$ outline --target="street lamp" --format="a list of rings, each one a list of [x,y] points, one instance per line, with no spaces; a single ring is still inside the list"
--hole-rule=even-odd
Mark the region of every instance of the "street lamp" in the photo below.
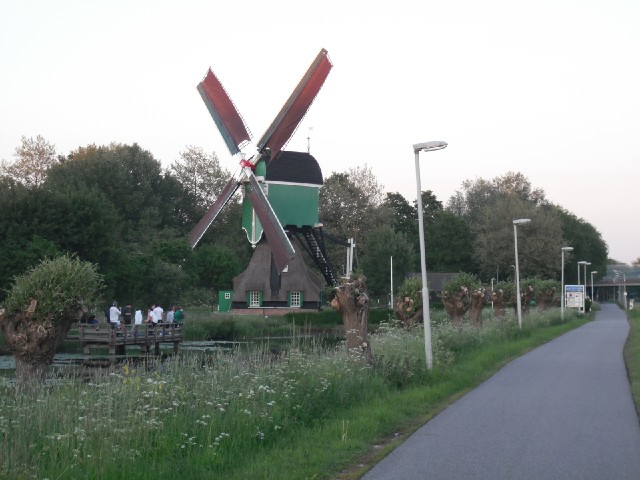
[[[582,284],[580,279],[581,277],[580,271],[580,267],[581,265],[585,265],[585,284],[586,282],[586,264],[590,263],[586,261],[579,261],[577,262],[578,270],[578,280],[577,285],[581,286]],[[584,305],[585,307],[584,298],[586,294],[586,285],[582,293],[582,307],[580,308],[580,312],[583,313],[585,312]]]
[[[592,263],[587,261],[583,264],[584,273],[584,277],[583,275],[584,281],[584,285],[583,306],[583,313],[587,312],[586,311],[586,302],[587,282],[586,267]]]
[[[513,220],[514,233],[515,255],[516,286],[517,302],[518,324],[520,329],[522,329],[522,322],[521,299],[520,294],[519,271],[518,255],[517,232],[517,225],[525,224],[530,222],[530,219],[522,218],[524,219],[517,219]]]
[[[431,335],[428,288],[427,283],[426,258],[423,218],[423,211],[421,189],[421,180],[419,162],[419,155],[420,151],[432,151],[446,148],[448,144],[442,141],[432,141],[414,144],[413,148],[415,160],[417,195],[417,203],[419,227],[419,236],[421,260],[422,290],[423,316],[424,331],[425,351],[427,368],[431,370],[433,365]]]
[[[599,272],[595,271],[592,271],[590,272],[591,278],[591,297],[592,303],[594,300],[594,285],[593,276]]]
[[[627,308],[627,302],[626,281],[626,276],[624,272],[616,270],[612,271],[616,274],[614,280],[614,281],[619,278],[621,274],[623,278],[623,284],[624,286],[622,296],[623,296],[624,304],[624,309],[626,312]]]
[[[565,300],[564,283],[564,267],[565,263],[564,258],[564,253],[573,251],[573,247],[568,246],[561,248],[561,319],[565,318],[564,317]]]

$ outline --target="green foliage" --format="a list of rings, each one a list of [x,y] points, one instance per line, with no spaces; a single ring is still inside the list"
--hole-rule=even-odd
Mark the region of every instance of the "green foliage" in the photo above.
[[[365,165],[342,173],[333,173],[324,180],[324,184],[319,195],[319,214],[325,230],[343,239],[354,238],[357,246],[356,258],[360,250],[366,250],[366,241],[367,233],[380,224],[385,223],[384,212],[380,207],[383,197],[382,187],[373,174],[369,166]],[[336,259],[344,257],[344,248],[328,244],[329,256],[338,265]]]
[[[476,275],[469,273],[459,273],[450,280],[443,284],[443,291],[458,292],[462,287],[466,287],[470,291],[476,290],[482,286],[481,282]]]
[[[516,286],[514,282],[509,282],[501,281],[494,284],[494,291],[503,290],[503,298],[506,306],[515,305],[516,301]]]
[[[592,262],[586,274],[589,275],[589,270],[599,272],[594,279],[602,278],[607,270],[608,246],[602,238],[601,233],[591,224],[569,212],[563,208],[558,206],[549,206],[548,208],[553,209],[559,217],[562,227],[564,237],[568,246],[572,246],[574,250],[565,254],[565,260],[566,264],[565,273],[565,283],[569,284],[573,284],[577,283],[577,268],[570,268],[570,264],[575,267],[575,261],[586,260]]]
[[[422,308],[422,281],[420,277],[415,276],[404,279],[406,280],[400,285],[396,298],[401,299],[410,298],[410,304],[413,305],[413,312],[406,312],[407,316],[410,316],[418,310]]]
[[[7,313],[11,315],[26,310],[34,298],[38,302],[34,317],[37,321],[43,321],[50,316],[58,317],[93,307],[100,297],[102,285],[102,278],[97,272],[95,265],[70,256],[66,255],[54,259],[43,261],[23,275],[16,278],[5,302]]]
[[[393,274],[395,279],[403,278],[414,269],[416,256],[413,247],[404,234],[394,232],[392,228],[386,225],[382,225],[371,230],[368,234],[366,243],[367,247],[361,258],[361,270],[367,278],[367,287],[370,291],[373,298],[381,298],[386,304],[387,302],[390,285],[390,257],[393,257]]]
[[[473,235],[467,223],[460,217],[448,211],[441,210],[433,214],[433,218],[425,223],[426,258],[429,271],[440,272],[475,271],[476,267],[473,258]]]
[[[198,280],[197,284],[202,287],[216,291],[224,289],[230,289],[233,285],[233,278],[239,274],[243,268],[236,253],[228,247],[215,244],[204,244],[195,249],[191,258],[187,265],[187,269],[190,274],[195,276]]]

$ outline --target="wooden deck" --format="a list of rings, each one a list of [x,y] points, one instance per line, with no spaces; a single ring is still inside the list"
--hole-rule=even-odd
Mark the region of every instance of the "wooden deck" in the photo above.
[[[180,344],[183,340],[184,324],[160,323],[156,325],[123,325],[118,327],[108,324],[102,323],[93,325],[89,324],[80,324],[77,328],[77,334],[71,331],[66,340],[79,341],[85,354],[90,354],[92,349],[108,347],[110,355],[125,355],[127,346],[139,346],[143,352],[150,353],[152,345],[155,354],[160,355],[160,343],[173,343],[174,353],[178,351]]]

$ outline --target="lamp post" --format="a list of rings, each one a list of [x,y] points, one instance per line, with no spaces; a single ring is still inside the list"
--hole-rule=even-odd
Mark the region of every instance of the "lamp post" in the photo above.
[[[522,329],[522,322],[521,299],[520,294],[519,271],[518,255],[517,232],[517,225],[525,224],[530,222],[530,219],[522,218],[524,219],[517,219],[513,220],[514,233],[515,255],[516,286],[517,303],[518,323],[520,329]]]
[[[426,258],[422,199],[421,192],[421,180],[419,162],[419,153],[422,151],[432,151],[446,148],[448,144],[442,141],[432,141],[414,144],[413,148],[415,159],[417,198],[417,202],[419,229],[419,240],[421,260],[422,292],[423,316],[425,351],[427,368],[431,370],[433,365],[431,335],[428,288],[427,283]]]
[[[578,270],[578,280],[577,285],[582,285],[580,278],[581,278],[580,267],[581,265],[585,265],[585,277],[586,275],[586,264],[590,262],[584,261],[579,261],[577,262]],[[582,307],[578,310],[582,313],[584,313],[584,305],[585,305],[584,301],[584,297],[586,294],[586,285],[583,291],[582,302]],[[586,279],[585,282],[586,284]]]
[[[564,317],[565,302],[564,281],[564,267],[565,263],[564,256],[565,252],[569,252],[573,251],[573,247],[568,246],[561,248],[561,319],[565,318]]]
[[[586,300],[587,284],[587,280],[586,267],[592,263],[587,261],[583,264],[584,273],[583,277],[584,281],[584,285],[583,306],[583,312],[587,313],[586,312]]]
[[[594,300],[594,283],[593,276],[599,272],[595,271],[592,271],[590,272],[591,278],[591,297],[592,303]]]
[[[626,276],[624,272],[616,270],[612,271],[616,274],[614,280],[618,279],[620,275],[621,276],[623,277],[623,286],[622,293],[618,295],[622,295],[624,304],[624,309],[626,312],[627,308],[627,302],[626,281]]]

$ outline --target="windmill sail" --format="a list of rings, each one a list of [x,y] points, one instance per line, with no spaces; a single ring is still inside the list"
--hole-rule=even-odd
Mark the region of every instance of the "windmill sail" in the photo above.
[[[208,73],[197,87],[200,94],[220,132],[230,152],[234,155],[239,152],[241,147],[247,143],[250,139],[250,135],[242,118],[222,85],[210,68]]]
[[[231,198],[238,188],[240,183],[235,178],[231,178],[219,196],[214,203],[208,210],[199,222],[191,231],[188,236],[189,245],[194,248],[202,237],[208,228]]]
[[[271,153],[271,159],[275,158],[289,140],[304,117],[332,68],[326,49],[322,49],[317,56],[275,119],[257,144],[258,150],[269,149]]]
[[[251,188],[248,197],[259,219],[265,234],[275,262],[279,272],[284,270],[295,253],[295,251],[283,228],[265,195],[259,182],[253,173],[249,171],[249,179]]]

